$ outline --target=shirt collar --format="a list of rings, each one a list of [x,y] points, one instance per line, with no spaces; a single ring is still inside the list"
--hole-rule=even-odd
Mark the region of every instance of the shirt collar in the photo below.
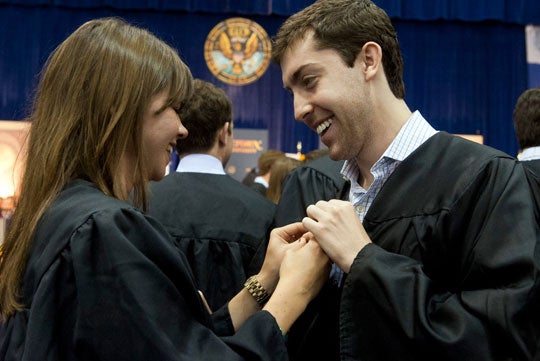
[[[176,171],[181,173],[183,172],[198,173],[217,174],[224,175],[226,174],[223,168],[221,161],[215,157],[207,154],[189,154],[180,159],[180,161],[177,167]]]
[[[437,132],[425,119],[417,109],[411,116],[403,126],[397,135],[378,161],[373,165],[372,169],[383,159],[388,158],[393,160],[402,161],[428,139]],[[346,161],[342,168],[341,173],[343,176],[349,179],[356,179],[360,173],[356,162],[352,159]]]
[[[384,153],[381,158],[385,157],[396,160],[402,161],[421,145],[428,139],[437,132],[423,117],[418,110],[414,112],[401,129],[398,134]]]
[[[257,176],[254,180],[254,183],[258,183],[263,185],[267,188],[269,187],[269,183],[266,180],[266,179],[261,176]]]
[[[521,161],[528,161],[533,160],[540,159],[540,146],[537,146],[533,147],[526,148],[518,155],[518,159]]]

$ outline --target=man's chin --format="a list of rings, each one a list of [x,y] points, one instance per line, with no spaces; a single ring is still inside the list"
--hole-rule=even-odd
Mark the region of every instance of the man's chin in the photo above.
[[[330,147],[328,148],[329,152],[329,158],[335,161],[345,160],[346,159],[343,154],[340,153],[338,149],[335,148],[337,147]]]

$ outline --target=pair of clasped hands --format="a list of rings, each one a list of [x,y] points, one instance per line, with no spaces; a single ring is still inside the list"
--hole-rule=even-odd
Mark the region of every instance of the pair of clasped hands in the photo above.
[[[331,260],[347,274],[358,252],[371,241],[357,216],[353,206],[350,202],[335,199],[328,201],[320,201],[306,209],[307,216],[302,221],[272,230],[264,263],[261,269],[261,274],[267,275],[266,284],[275,286],[279,280],[280,284],[289,282],[295,285],[300,292],[305,292],[305,296],[311,299],[319,292],[328,277]]]

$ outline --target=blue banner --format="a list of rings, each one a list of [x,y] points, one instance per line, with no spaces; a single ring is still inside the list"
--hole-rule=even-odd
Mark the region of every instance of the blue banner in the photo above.
[[[534,88],[540,86],[540,26],[530,25],[526,25],[526,46],[528,69],[528,82],[529,88]]]

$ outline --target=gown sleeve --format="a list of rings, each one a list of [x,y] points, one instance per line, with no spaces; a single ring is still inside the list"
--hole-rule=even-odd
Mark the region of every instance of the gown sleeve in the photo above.
[[[452,360],[530,360],[534,357],[540,335],[540,311],[539,306],[540,258],[539,229],[536,204],[519,167],[514,168],[493,162],[485,171],[480,173],[453,204],[436,215],[405,216],[388,221],[389,225],[371,223],[365,228],[373,239],[391,240],[402,247],[411,233],[419,240],[416,244],[420,256],[416,258],[390,251],[376,244],[367,245],[357,256],[345,281],[340,312],[342,353],[343,359],[357,359],[361,354],[366,360],[385,359],[416,360],[425,359]],[[440,256],[436,262],[428,262],[424,254],[435,247]]]
[[[162,227],[150,218],[130,209],[111,212],[105,211],[95,214],[75,232],[70,243],[73,272],[76,285],[78,303],[73,342],[78,353],[85,355],[88,359],[105,360],[240,360],[248,359],[263,360],[285,360],[287,356],[284,341],[273,316],[264,310],[250,317],[236,334],[219,338],[213,330],[233,330],[226,310],[215,315],[222,325],[214,329],[213,321],[199,298],[185,257],[175,248]]]

